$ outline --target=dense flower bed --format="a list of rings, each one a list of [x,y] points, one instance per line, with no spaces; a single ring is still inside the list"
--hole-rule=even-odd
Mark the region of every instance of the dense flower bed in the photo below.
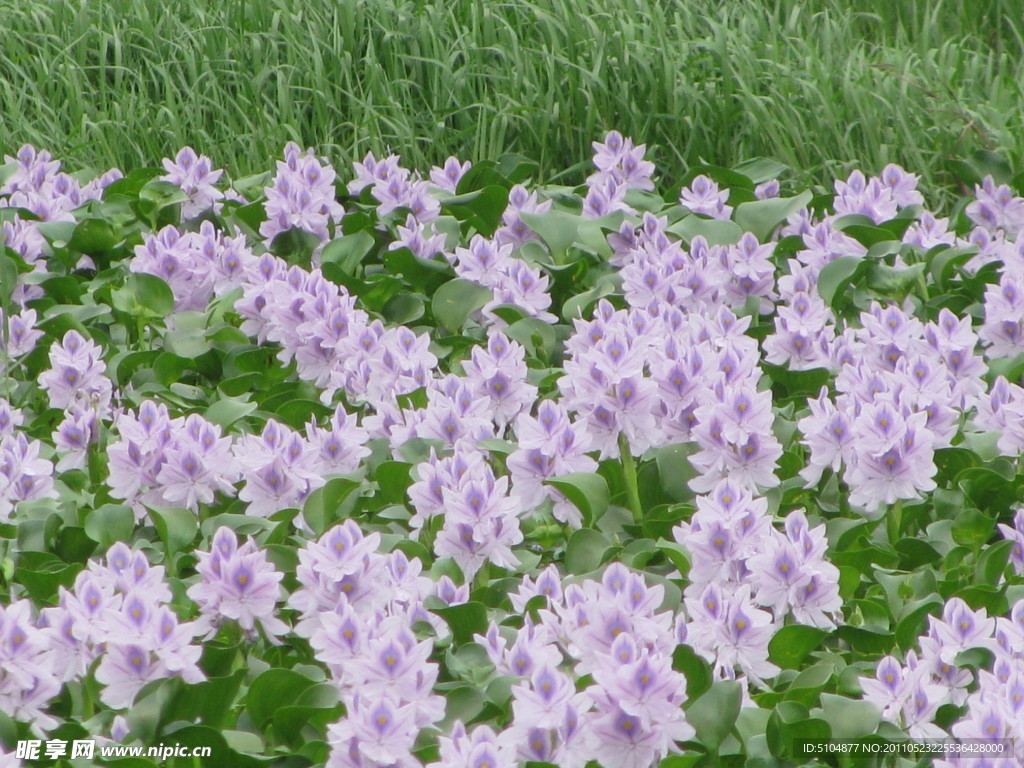
[[[1020,765],[1024,759],[1024,510],[1024,197],[991,174],[945,219],[928,210],[914,175],[891,164],[871,178],[856,170],[830,194],[788,190],[771,161],[694,169],[667,200],[657,194],[644,148],[613,131],[594,147],[594,172],[582,189],[529,186],[535,167],[522,157],[473,164],[452,158],[425,177],[370,153],[345,182],[326,161],[290,143],[274,172],[231,181],[188,147],[159,169],[68,175],[48,153],[25,146],[0,169],[0,322],[0,741],[9,751],[24,738],[211,745],[214,765],[650,767],[843,764],[851,757],[803,755],[794,740],[1011,739],[1005,761],[947,754],[935,765]]]

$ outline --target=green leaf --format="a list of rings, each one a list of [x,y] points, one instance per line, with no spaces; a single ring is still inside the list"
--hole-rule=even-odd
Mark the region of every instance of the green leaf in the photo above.
[[[952,538],[957,543],[978,550],[990,539],[995,529],[995,521],[976,509],[968,509],[954,519],[952,527]]]
[[[281,668],[271,668],[259,674],[249,687],[245,700],[246,706],[254,723],[261,727],[272,718],[275,712],[283,706],[294,703],[304,692],[315,684],[313,680],[291,669]]]
[[[731,245],[737,243],[743,235],[743,229],[734,222],[727,220],[706,219],[696,215],[691,214],[668,227],[668,231],[681,237],[689,243],[697,236],[703,236],[709,245]]]
[[[770,660],[777,665],[785,669],[799,669],[802,662],[807,655],[814,650],[822,647],[822,642],[830,634],[826,630],[814,627],[793,624],[785,626],[776,632],[771,639],[768,646]]]
[[[454,279],[440,286],[434,294],[432,302],[432,310],[435,320],[442,326],[450,331],[455,332],[461,329],[469,315],[481,308],[492,299],[492,293],[490,289],[468,280]]]
[[[991,175],[996,184],[1010,184],[1014,178],[1012,167],[1005,158],[993,152],[984,149],[973,152],[969,162],[978,175],[977,183],[983,182],[984,177]]]
[[[925,263],[919,263],[900,269],[889,267],[883,264],[871,263],[867,273],[867,286],[881,295],[901,301],[911,292],[925,272],[926,267]]]
[[[747,177],[754,185],[777,179],[787,171],[789,167],[771,158],[758,157],[745,160],[734,166],[732,170]]]
[[[412,465],[408,463],[395,461],[385,461],[378,466],[374,473],[374,477],[380,489],[380,493],[389,504],[401,504],[406,502],[406,491],[412,483],[412,478],[410,473]]]
[[[667,495],[674,500],[681,501],[692,499],[694,495],[688,485],[689,481],[698,475],[688,459],[700,449],[695,442],[668,445],[659,448],[654,456],[662,488]]]
[[[807,206],[813,197],[811,190],[806,190],[796,196],[787,198],[773,198],[744,203],[736,207],[733,218],[742,230],[751,232],[762,242],[767,241],[776,227],[794,213]]]
[[[688,700],[692,701],[703,695],[711,686],[713,679],[711,665],[689,645],[683,644],[677,646],[673,652],[672,668],[677,671],[683,673],[686,679]]]
[[[953,276],[957,268],[962,266],[975,256],[980,251],[976,246],[964,247],[952,247],[943,244],[930,249],[926,255],[925,260],[927,264],[933,281],[942,290],[948,290]]]
[[[448,625],[451,630],[456,643],[460,644],[472,642],[474,634],[484,634],[487,630],[487,612],[486,607],[483,603],[473,601],[462,604],[443,608],[438,608],[431,611],[443,619]]]
[[[1004,540],[986,547],[979,558],[975,571],[974,584],[997,587],[1006,571],[1013,548],[1018,545],[1012,540]]]
[[[448,728],[457,720],[466,723],[472,722],[481,712],[486,701],[484,693],[479,686],[471,685],[460,685],[454,688],[442,691],[446,702],[445,713],[442,729],[447,732]]]
[[[168,677],[147,685],[137,694],[135,700],[126,715],[131,734],[144,743],[152,741],[161,730],[168,720],[175,698],[180,695],[180,689],[185,685],[179,677]]]
[[[119,291],[113,291],[114,308],[136,315],[161,318],[165,317],[173,311],[175,302],[174,295],[168,284],[159,277],[148,273],[134,273],[127,278],[124,295]],[[117,299],[120,294],[123,299]]]
[[[381,314],[388,323],[394,325],[407,325],[418,320],[424,315],[425,307],[423,299],[416,295],[408,293],[399,293],[389,299],[381,309]]]
[[[75,228],[67,247],[82,253],[93,254],[109,251],[118,243],[118,238],[111,224],[103,219],[88,218],[81,221]]]
[[[337,264],[346,274],[354,275],[363,259],[375,245],[375,240],[370,232],[363,230],[351,235],[346,235],[331,241],[324,248],[321,253],[321,264]]]
[[[168,556],[185,548],[193,541],[198,530],[198,521],[195,513],[185,508],[159,507],[150,509],[150,515],[154,521],[158,533],[166,548]]]
[[[104,551],[117,541],[130,542],[135,526],[135,516],[131,508],[125,505],[106,504],[91,511],[86,518],[84,526],[86,534],[99,545],[100,549]]]
[[[685,546],[676,542],[664,539],[660,539],[657,543],[658,549],[674,564],[684,579],[687,575],[691,566],[690,559],[690,554]]]
[[[209,406],[203,415],[205,419],[224,428],[228,428],[233,424],[256,410],[258,404],[248,401],[248,394],[237,397],[223,397]]]
[[[313,491],[306,500],[303,509],[303,518],[316,534],[320,534],[342,517],[345,510],[345,503],[353,493],[364,487],[363,481],[347,477],[336,477],[331,479],[323,486]]]
[[[830,262],[823,267],[818,277],[817,288],[819,295],[828,306],[835,306],[835,298],[866,269],[864,258],[857,256],[844,256]]]
[[[478,232],[487,237],[492,235],[500,222],[503,214],[508,205],[508,189],[495,183],[478,190],[446,199],[442,203],[442,209],[460,221],[466,221]]]
[[[585,521],[594,522],[606,511],[609,503],[609,491],[607,483],[603,476],[596,473],[572,473],[572,474],[546,479],[543,484],[553,487],[563,494],[583,515]]]
[[[609,545],[608,539],[602,534],[589,528],[582,528],[573,532],[569,538],[566,548],[565,567],[570,574],[584,574],[592,572],[599,566]]]
[[[314,250],[321,242],[319,236],[298,227],[292,227],[276,235],[270,245],[270,250],[274,255],[287,260],[292,264],[309,258]]]
[[[151,179],[139,191],[139,199],[154,203],[158,209],[186,201],[188,197],[177,185],[157,179]]]
[[[742,693],[740,684],[733,681],[720,681],[713,684],[710,689],[692,704],[686,711],[686,718],[696,730],[696,738],[710,751],[715,753],[732,730],[739,714],[742,702]]]
[[[881,720],[881,712],[875,705],[868,701],[852,699],[837,695],[823,692],[821,695],[822,717],[831,727],[833,739],[851,739],[860,738],[874,733]]]
[[[191,329],[180,328],[165,332],[163,339],[164,348],[173,354],[185,360],[194,360],[212,349],[210,343],[203,334]]]
[[[578,237],[578,228],[583,218],[575,214],[559,210],[551,210],[542,214],[521,212],[520,216],[525,224],[539,236],[548,247],[552,256],[556,263],[561,263],[562,258],[572,244],[576,242]]]

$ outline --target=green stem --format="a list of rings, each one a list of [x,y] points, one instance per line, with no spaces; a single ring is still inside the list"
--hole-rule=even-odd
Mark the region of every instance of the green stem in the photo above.
[[[922,297],[925,302],[929,301],[929,292],[926,280],[923,273],[920,273],[917,278]]]
[[[643,518],[643,512],[640,500],[636,467],[628,439],[624,433],[620,433],[618,441],[623,469],[623,475],[626,488],[627,500],[629,508],[632,512],[634,523],[642,526]]]
[[[896,502],[890,509],[886,516],[886,528],[890,544],[894,546],[899,541],[902,522],[902,515],[903,499]]]
[[[485,561],[481,566],[474,580],[474,584],[475,588],[484,588],[489,584],[490,578],[490,561]]]

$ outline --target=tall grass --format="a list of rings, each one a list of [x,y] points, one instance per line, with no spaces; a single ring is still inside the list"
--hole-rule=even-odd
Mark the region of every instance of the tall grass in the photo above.
[[[564,182],[583,178],[591,140],[613,127],[648,143],[666,186],[700,160],[727,166],[750,156],[770,155],[793,167],[804,179],[823,181],[852,163],[874,171],[892,160],[921,173],[930,187],[950,186],[947,162],[980,147],[1003,152],[1017,168],[1024,164],[1024,0],[804,0],[466,0],[0,0],[0,149],[9,152],[25,141],[46,147],[75,167],[147,166],[189,143],[238,175],[264,169],[288,139],[318,148],[341,166],[371,150],[395,149],[410,166],[425,167],[452,154],[479,160],[515,150],[539,160],[548,178],[559,168]]]

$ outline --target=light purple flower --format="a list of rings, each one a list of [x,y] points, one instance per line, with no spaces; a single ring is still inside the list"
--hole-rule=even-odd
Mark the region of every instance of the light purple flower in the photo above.
[[[275,607],[281,596],[280,582],[283,576],[267,559],[266,552],[259,550],[251,537],[239,547],[234,530],[223,526],[214,534],[209,552],[197,551],[198,563],[196,568],[203,580],[187,589],[189,597],[199,604],[202,617],[200,626],[208,628],[207,637],[214,635],[224,619],[233,619],[250,636],[254,635],[257,624],[271,641],[288,631],[288,626],[275,616]]]

